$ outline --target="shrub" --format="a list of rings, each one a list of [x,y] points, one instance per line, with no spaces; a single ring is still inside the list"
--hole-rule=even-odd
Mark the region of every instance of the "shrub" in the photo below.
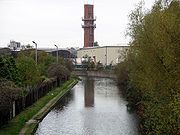
[[[129,26],[128,33],[132,39],[130,43],[131,47],[125,62],[128,61],[127,66],[125,63],[121,63],[118,67],[117,71],[118,73],[118,80],[121,84],[124,82],[128,82],[126,92],[129,101],[134,102],[138,105],[138,114],[141,119],[140,128],[143,134],[180,134],[180,115],[180,111],[178,106],[180,105],[180,51],[179,47],[180,43],[180,17],[180,0],[158,0],[154,5],[152,9],[148,12],[143,10],[143,2],[130,14],[130,22]]]
[[[13,57],[9,57],[5,58],[0,57],[0,78],[5,78],[9,80],[14,82],[16,84],[20,86],[21,86],[21,80],[20,76],[19,71],[15,62],[15,59]]]
[[[23,84],[26,85],[35,85],[39,83],[40,79],[40,71],[39,73],[38,68],[36,63],[32,58],[24,56],[25,57],[20,57],[16,59],[16,64],[20,74],[20,78],[21,78]]]
[[[6,111],[4,110],[10,111],[12,106],[12,102],[18,98],[22,92],[22,89],[16,86],[13,82],[6,79],[0,79],[0,110],[1,112]]]
[[[47,76],[50,77],[54,77],[61,78],[61,79],[65,77],[66,78],[68,78],[70,76],[70,72],[66,67],[61,64],[54,63],[48,68],[47,72]]]

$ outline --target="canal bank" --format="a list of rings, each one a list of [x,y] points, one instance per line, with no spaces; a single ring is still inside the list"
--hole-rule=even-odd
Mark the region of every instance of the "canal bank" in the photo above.
[[[78,82],[78,80],[75,80],[75,79],[71,81],[70,84],[64,84],[61,88],[60,87],[58,91],[52,92],[50,94],[55,96],[44,106],[44,107],[29,120],[24,127],[19,133],[19,135],[29,135],[34,134],[34,133],[36,130],[38,126],[39,122],[41,122],[45,116],[49,113],[51,109],[55,106],[57,102],[64,98],[64,97]]]
[[[24,134],[28,134],[28,135],[32,134],[29,132],[33,132],[33,130],[36,126],[39,121],[51,108],[61,97],[70,91],[72,87],[74,87],[78,81],[77,79],[71,78],[71,79],[64,83],[58,88],[56,88],[52,90],[44,96],[37,101],[32,105],[27,108],[26,108],[18,115],[10,121],[9,121],[7,125],[3,126],[0,130],[0,135],[18,135],[22,128],[26,125],[27,121],[31,122],[30,123]],[[32,119],[35,114],[39,114],[40,115],[36,115],[36,119],[31,121],[28,120]],[[46,107],[46,109],[45,109],[39,113],[38,113],[45,105]],[[55,99],[47,106],[46,106],[51,99],[53,99],[53,98]],[[62,93],[59,95],[57,94]],[[55,98],[53,97],[57,97]]]

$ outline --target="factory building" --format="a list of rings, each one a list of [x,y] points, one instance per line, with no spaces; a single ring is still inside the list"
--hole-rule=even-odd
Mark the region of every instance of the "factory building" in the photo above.
[[[82,58],[87,58],[87,57],[91,59],[96,63],[99,62],[103,64],[104,65],[111,65],[109,64],[115,65],[119,63],[124,60],[123,57],[124,54],[128,51],[129,47],[128,45],[123,45],[125,46],[105,46],[99,47],[101,46],[93,47],[82,48],[77,51],[77,58],[84,59]]]
[[[123,55],[128,51],[129,47],[128,45],[118,46],[95,46],[94,43],[94,29],[96,28],[96,24],[94,24],[94,21],[96,21],[96,18],[94,18],[94,5],[92,4],[85,4],[84,7],[84,18],[82,18],[82,21],[84,21],[84,25],[82,25],[82,27],[84,30],[84,45],[82,49],[77,50],[77,57],[76,61],[77,65],[83,64],[82,63],[83,59],[87,58],[93,60],[95,64],[96,63],[99,62],[103,64],[104,65],[111,65],[109,64],[115,65],[120,62],[123,61]]]

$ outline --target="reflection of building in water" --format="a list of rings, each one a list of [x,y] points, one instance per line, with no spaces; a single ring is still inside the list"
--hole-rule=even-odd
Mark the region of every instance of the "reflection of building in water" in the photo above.
[[[85,107],[89,107],[94,106],[94,80],[90,79],[87,78],[85,81],[85,90],[84,95],[85,101],[84,99],[85,103]]]

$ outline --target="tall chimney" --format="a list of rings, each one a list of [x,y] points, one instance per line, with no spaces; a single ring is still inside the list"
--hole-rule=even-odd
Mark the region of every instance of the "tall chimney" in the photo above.
[[[93,47],[94,45],[94,29],[96,28],[96,24],[94,24],[94,20],[95,22],[96,20],[94,17],[94,5],[89,4],[85,4],[84,7],[84,18],[81,20],[84,21],[84,25],[82,25],[82,27],[84,30],[84,48],[87,47]]]

